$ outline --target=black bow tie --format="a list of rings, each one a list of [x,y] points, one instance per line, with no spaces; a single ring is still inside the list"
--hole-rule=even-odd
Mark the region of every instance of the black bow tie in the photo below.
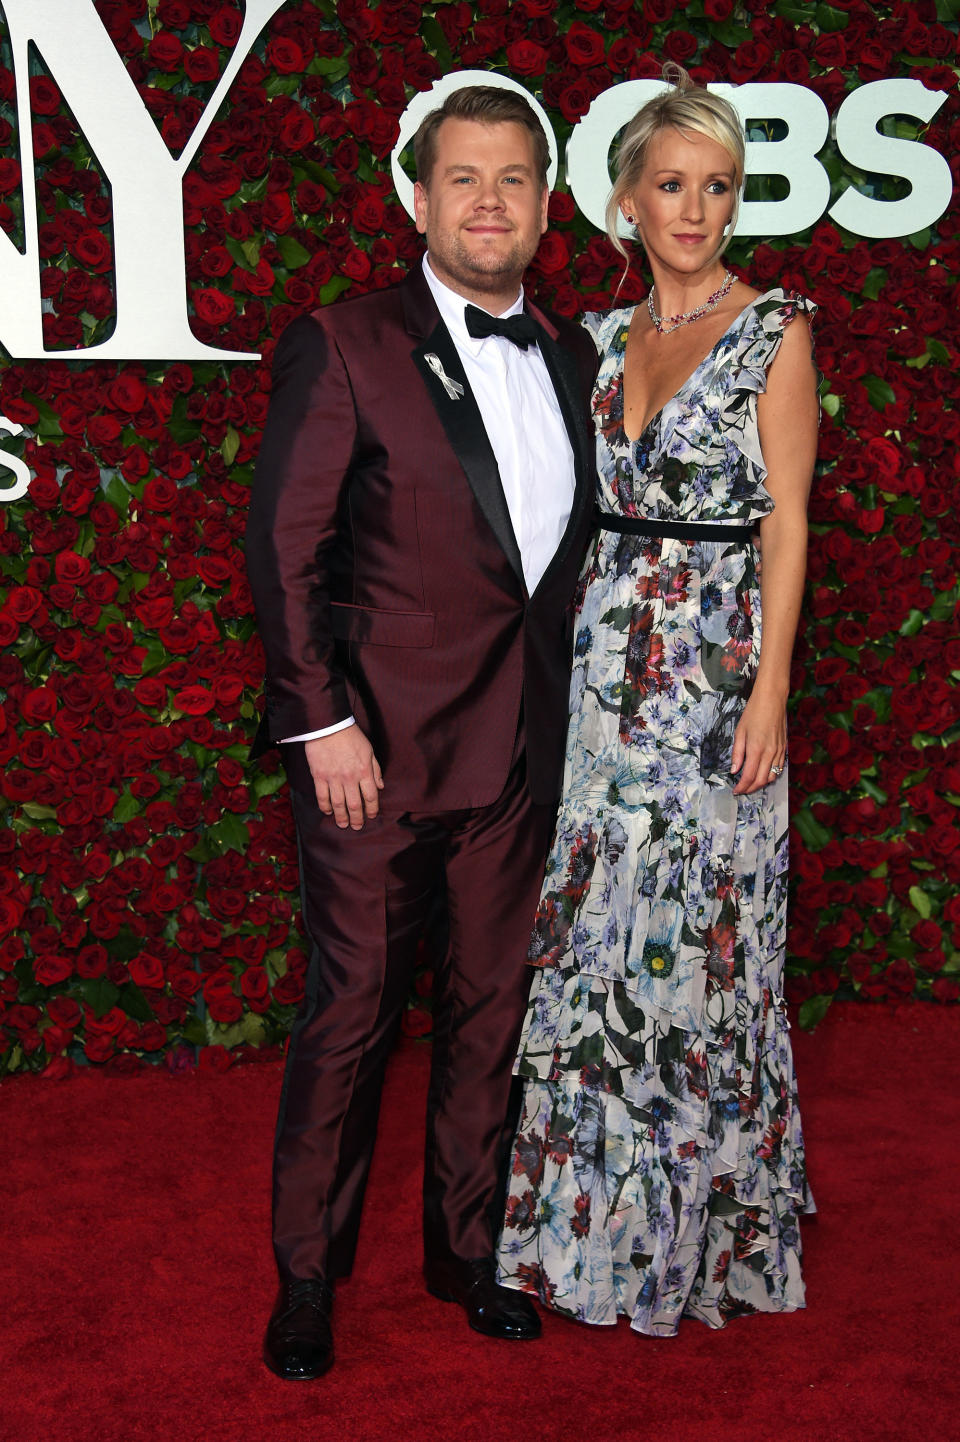
[[[489,336],[500,336],[506,338],[523,350],[537,342],[539,332],[535,321],[528,315],[521,313],[506,317],[497,317],[469,303],[465,308],[465,321],[468,332],[474,339],[483,339]]]

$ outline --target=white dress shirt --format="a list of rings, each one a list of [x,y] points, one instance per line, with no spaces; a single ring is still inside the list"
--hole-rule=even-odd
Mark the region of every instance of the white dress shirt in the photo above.
[[[442,318],[454,342],[496,460],[520,556],[527,593],[532,594],[555,553],[566,528],[573,503],[575,480],[573,451],[549,373],[537,344],[523,349],[504,337],[472,338],[467,331],[464,316],[467,300],[438,279],[424,256],[423,272]],[[354,723],[351,717],[333,726],[285,739],[301,742],[334,733]],[[508,316],[523,312],[524,298],[522,288],[511,306],[500,314]]]

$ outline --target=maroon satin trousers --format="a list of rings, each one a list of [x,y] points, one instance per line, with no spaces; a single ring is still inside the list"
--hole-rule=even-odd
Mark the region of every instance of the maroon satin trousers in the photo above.
[[[346,1277],[352,1268],[364,1191],[373,1150],[385,1064],[408,996],[419,940],[439,880],[445,877],[449,925],[449,946],[435,978],[433,1050],[428,1100],[424,1186],[424,1250],[428,1259],[475,1258],[490,1254],[495,1240],[499,1175],[513,1135],[509,1110],[512,1068],[530,982],[525,957],[555,811],[532,803],[527,792],[522,742],[503,794],[490,807],[430,814],[382,814],[358,832],[340,829],[318,809],[301,744],[283,746],[298,836],[303,914],[311,948],[305,1000],[292,1032],[279,1112],[274,1169],[274,1248],[281,1277]]]

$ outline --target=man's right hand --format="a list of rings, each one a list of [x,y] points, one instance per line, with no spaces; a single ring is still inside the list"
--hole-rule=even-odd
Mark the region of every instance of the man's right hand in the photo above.
[[[305,756],[314,782],[318,806],[325,815],[332,815],[338,827],[361,830],[366,819],[373,819],[379,812],[379,793],[384,784],[379,764],[369,741],[355,722],[350,726],[326,736],[312,739],[304,743]]]

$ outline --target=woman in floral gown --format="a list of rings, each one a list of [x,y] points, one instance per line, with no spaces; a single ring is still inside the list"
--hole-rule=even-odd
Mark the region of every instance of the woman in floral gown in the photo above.
[[[607,221],[615,244],[617,211],[636,229],[654,277],[649,303],[586,318],[602,358],[594,398],[599,475],[598,528],[579,585],[564,792],[530,950],[537,972],[516,1069],[526,1082],[499,1255],[501,1280],[582,1321],[611,1324],[623,1313],[640,1333],[673,1335],[683,1314],[720,1328],[730,1315],[803,1306],[798,1213],[811,1209],[782,990],[787,874],[786,699],[805,565],[806,504],[816,447],[817,409],[806,300],[774,289],[761,295],[725,272],[721,256],[742,185],[744,148],[736,112],[680,73],[678,84],[639,111],[624,133]]]

